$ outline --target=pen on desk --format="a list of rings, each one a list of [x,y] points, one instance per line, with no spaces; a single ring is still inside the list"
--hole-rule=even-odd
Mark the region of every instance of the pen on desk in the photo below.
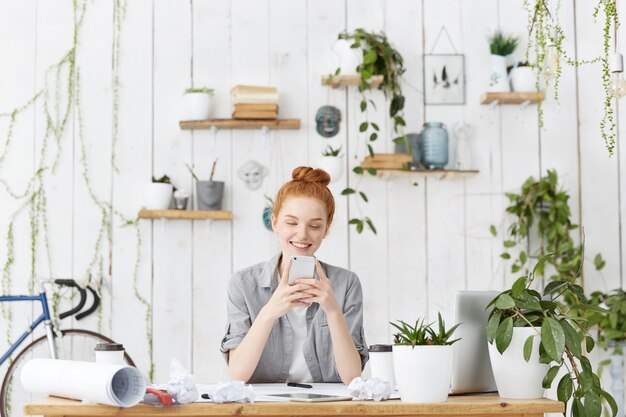
[[[202,395],[201,393],[201,398],[209,400],[211,399],[211,396],[209,394],[205,393],[203,393]]]
[[[304,384],[292,382],[288,382],[287,385],[291,387],[308,388],[313,388],[313,386],[308,384]]]

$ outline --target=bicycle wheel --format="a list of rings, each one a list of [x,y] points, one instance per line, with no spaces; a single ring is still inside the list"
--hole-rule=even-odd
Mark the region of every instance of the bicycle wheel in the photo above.
[[[19,380],[22,368],[26,362],[34,358],[51,358],[47,336],[42,336],[32,342],[19,352],[9,367],[3,381],[0,393],[0,417],[23,417],[23,405],[32,401],[41,395],[31,394],[23,389]],[[107,337],[91,331],[78,329],[61,330],[62,337],[54,337],[58,359],[90,361],[94,361],[94,347],[100,343],[112,343],[113,341]],[[125,353],[125,360],[129,365],[134,366],[132,359]]]

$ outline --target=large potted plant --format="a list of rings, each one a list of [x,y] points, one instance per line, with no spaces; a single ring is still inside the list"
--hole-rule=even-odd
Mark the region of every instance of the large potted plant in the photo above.
[[[505,35],[501,31],[496,31],[489,39],[491,58],[490,56],[491,63],[490,82],[488,90],[490,92],[511,92],[507,71],[506,57],[513,53],[517,46],[519,41],[517,37]]]
[[[370,87],[368,81],[374,76],[378,75],[383,77],[382,83],[378,87],[387,97],[389,104],[388,113],[394,129],[394,143],[405,143],[407,151],[410,155],[410,147],[406,138],[401,131],[406,124],[404,118],[404,107],[405,99],[403,95],[400,78],[405,71],[403,56],[392,46],[384,32],[379,33],[369,32],[359,27],[352,32],[339,33],[338,38],[351,42],[352,49],[360,50],[362,54],[362,60],[355,70],[360,76],[359,90],[361,94],[359,105],[361,112],[367,117],[368,109],[376,110],[374,102],[366,98],[365,93]],[[380,133],[380,129],[377,124],[366,119],[359,124],[359,132],[366,137],[368,153],[373,157],[374,153],[372,142],[376,141]],[[360,214],[360,217],[354,217],[349,220],[349,224],[355,225],[357,232],[361,233],[366,225],[376,235],[377,230],[369,217]],[[368,198],[364,192],[357,189],[348,187],[342,191],[342,195],[349,195],[354,194],[356,198],[360,198],[367,204]],[[366,173],[373,175],[378,174],[375,168],[364,169],[358,166],[353,169],[354,174],[362,175]]]
[[[416,321],[414,327],[402,321],[391,323],[399,332],[394,335],[393,358],[395,379],[402,401],[426,403],[446,401],[449,392],[452,374],[453,349],[451,345],[460,339],[450,340],[459,323],[447,330],[440,314],[438,314],[438,325],[436,330],[431,326],[435,323],[425,324],[424,319]]]
[[[558,400],[566,403],[572,398],[573,417],[600,417],[603,401],[610,407],[615,417],[617,410],[616,403],[611,395],[602,389],[598,375],[594,372],[585,352],[591,352],[594,347],[594,341],[587,333],[588,323],[581,313],[591,310],[601,313],[606,311],[589,303],[582,287],[575,283],[575,279],[553,281],[547,284],[542,294],[532,289],[536,273],[547,260],[548,256],[541,258],[531,273],[516,280],[511,289],[502,292],[487,307],[492,307],[487,327],[487,336],[492,367],[500,396],[504,398],[542,398],[544,389],[550,388],[560,368],[565,367],[566,372],[558,382],[557,394]],[[570,308],[560,302],[566,293],[578,302]]]

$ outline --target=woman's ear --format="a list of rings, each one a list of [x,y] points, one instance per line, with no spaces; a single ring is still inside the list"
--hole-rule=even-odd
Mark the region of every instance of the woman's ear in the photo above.
[[[271,223],[272,229],[275,233],[276,232],[277,220],[276,216],[273,214],[271,214]]]
[[[323,238],[324,238],[328,235],[331,224],[329,223],[328,223],[325,228],[325,230]]]

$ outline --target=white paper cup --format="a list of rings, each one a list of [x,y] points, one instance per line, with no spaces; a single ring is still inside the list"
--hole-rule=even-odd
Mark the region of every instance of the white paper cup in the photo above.
[[[376,377],[390,382],[392,389],[395,389],[395,380],[393,360],[392,347],[391,345],[372,345],[369,349],[369,360],[372,377]]]
[[[122,344],[112,343],[104,343],[96,345],[95,350],[95,359],[96,363],[103,364],[111,364],[124,365],[124,355],[125,351]]]

